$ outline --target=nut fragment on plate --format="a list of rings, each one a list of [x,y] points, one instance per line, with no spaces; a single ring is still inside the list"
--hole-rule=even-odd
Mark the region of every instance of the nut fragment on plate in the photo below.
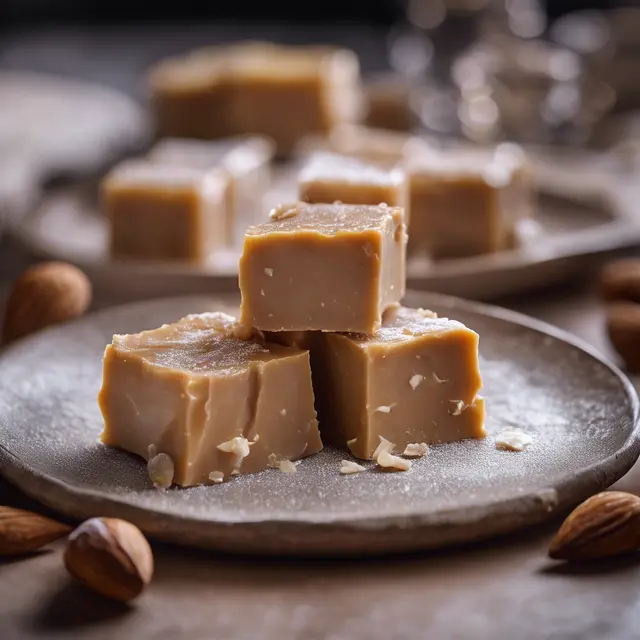
[[[155,488],[160,489],[167,489],[172,485],[174,476],[175,468],[172,458],[167,453],[159,453],[150,459],[147,464],[148,474],[153,483]]]
[[[353,461],[345,460],[341,461],[340,473],[344,475],[356,474],[366,470],[365,467]]]
[[[495,443],[496,449],[504,451],[520,452],[524,450],[527,446],[533,442],[532,436],[519,429],[514,427],[510,427],[503,430],[496,438]]]
[[[72,530],[69,526],[36,513],[5,506],[0,506],[0,556],[16,556],[31,553],[52,542],[68,534]]]
[[[423,443],[409,443],[406,447],[402,455],[409,457],[422,457],[426,455],[428,451],[429,447],[426,443],[422,442]]]
[[[278,467],[281,472],[288,473],[296,473],[296,466],[294,462],[290,460],[280,460]]]
[[[608,263],[602,270],[600,277],[600,294],[603,299],[607,301],[627,301],[640,303],[640,258],[623,258]]]
[[[150,582],[153,574],[154,564],[152,551],[145,537],[135,525],[123,520],[111,518],[92,518],[82,524],[70,534],[64,556],[65,566],[71,575],[95,591],[106,597],[122,601],[128,601],[137,597]]]
[[[640,372],[640,305],[633,302],[614,302],[607,310],[607,331],[611,343],[622,359],[629,372]]]
[[[377,460],[377,459],[382,452],[386,452],[391,453],[395,447],[395,444],[389,441],[380,435],[379,437],[380,443],[373,453],[372,458],[373,460]]]
[[[214,471],[210,473],[209,474],[209,480],[214,483],[218,484],[223,482],[224,480],[224,475],[222,472],[218,471]]]
[[[62,262],[45,262],[29,268],[15,281],[6,305],[3,329],[3,342],[7,343],[52,325],[74,319],[82,315],[90,306],[92,294],[91,284],[86,275],[75,266]]]
[[[412,464],[410,460],[407,460],[394,455],[385,450],[384,450],[377,456],[376,461],[380,467],[393,471],[407,471],[411,468]]]
[[[616,491],[606,491],[591,497],[581,504],[568,516],[551,542],[549,549],[549,556],[554,559],[574,561],[602,558],[634,552],[640,548],[640,497],[628,493]]]

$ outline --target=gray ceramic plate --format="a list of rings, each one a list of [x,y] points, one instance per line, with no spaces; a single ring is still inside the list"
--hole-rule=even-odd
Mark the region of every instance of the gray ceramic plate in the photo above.
[[[614,482],[630,468],[640,452],[637,395],[625,377],[598,356],[558,330],[516,314],[491,307],[429,294],[409,293],[406,304],[433,308],[441,314],[458,318],[480,333],[482,364],[488,410],[488,439],[434,447],[406,473],[381,473],[371,469],[352,477],[338,474],[343,452],[329,449],[302,462],[294,475],[270,470],[221,485],[159,492],[151,487],[144,464],[133,456],[101,446],[97,441],[102,425],[95,398],[101,382],[101,355],[113,333],[137,331],[223,304],[200,298],[167,299],[110,309],[67,326],[50,330],[8,348],[0,360],[0,467],[7,478],[41,501],[70,516],[112,515],[127,518],[156,538],[229,551],[295,554],[360,554],[427,548],[492,536],[542,521]],[[498,452],[493,438],[505,425],[515,425],[534,435],[534,443],[523,453]]]

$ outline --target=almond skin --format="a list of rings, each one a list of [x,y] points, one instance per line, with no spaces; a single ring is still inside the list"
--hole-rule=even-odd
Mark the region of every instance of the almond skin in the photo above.
[[[52,542],[66,535],[71,531],[71,527],[35,513],[5,506],[0,506],[0,556],[17,556],[31,553]]]
[[[591,497],[576,508],[567,518],[552,541],[549,548],[549,556],[554,559],[573,561],[589,560],[632,553],[640,548],[640,498],[629,493],[616,491],[606,491]]]
[[[640,372],[640,305],[632,302],[615,302],[607,310],[606,322],[607,332],[612,345],[624,362],[628,372]]]
[[[124,602],[135,599],[150,582],[154,571],[154,563],[152,551],[145,537],[135,525],[123,520],[111,518],[92,518],[82,524],[70,534],[64,556],[64,563],[70,574],[90,588],[103,596]]]
[[[15,281],[6,306],[3,330],[3,343],[7,343],[54,324],[71,320],[83,314],[90,306],[92,294],[91,284],[85,274],[73,265],[61,262],[45,262],[29,268]]]

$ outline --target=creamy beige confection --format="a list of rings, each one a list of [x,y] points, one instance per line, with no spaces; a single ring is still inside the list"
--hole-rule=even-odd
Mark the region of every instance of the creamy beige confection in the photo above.
[[[353,157],[323,152],[318,152],[310,157],[300,173],[298,180],[299,198],[303,201],[313,203],[331,203],[337,201],[346,204],[365,204],[372,205],[384,203],[393,206],[404,206],[406,197],[406,181],[404,172],[400,168],[388,169]]]
[[[101,182],[101,204],[109,223],[111,256],[120,259],[163,260],[197,263],[205,260],[213,248],[223,245],[228,235],[226,209],[230,181],[227,173],[219,169],[207,171],[182,165],[156,164],[143,160],[128,160],[115,167]]]
[[[105,422],[102,440],[105,444],[119,447],[147,459],[163,453],[173,462],[173,477],[167,481],[186,486],[225,480],[238,473],[256,472],[285,460],[295,460],[322,450],[315,410],[308,351],[265,342],[258,334],[248,335],[234,318],[223,313],[206,313],[186,317],[175,323],[134,335],[115,335],[104,356],[102,388],[99,395],[99,403]]]
[[[289,154],[303,136],[313,132],[327,133],[335,124],[354,121],[359,117],[362,106],[358,59],[352,51],[326,46],[285,46],[262,42],[245,42],[227,47],[212,47],[195,51],[181,57],[162,61],[149,73],[149,83],[159,135],[166,136],[209,138],[249,133],[269,136],[276,144],[279,154]]]
[[[416,127],[419,123],[417,112],[412,107],[412,99],[416,89],[413,83],[396,73],[384,73],[367,79],[364,89],[365,93],[366,107],[363,123],[368,127],[398,131],[409,131]]]
[[[409,252],[424,251],[436,259],[462,257],[495,252],[513,247],[516,243],[518,222],[532,214],[533,188],[524,154],[518,153],[516,146],[499,146],[495,151],[465,151],[421,149],[418,153],[409,154],[405,162],[409,186],[409,209],[411,213],[411,222],[409,230]]]
[[[274,145],[269,139],[259,136],[239,136],[213,141],[206,141],[183,138],[166,138],[157,143],[149,153],[147,157],[150,161],[164,164],[181,165],[206,170],[217,168],[226,171],[230,178],[230,187],[227,194],[227,235],[226,242],[231,245],[236,239],[235,232],[239,218],[247,225],[257,220],[256,212],[262,210],[263,205],[262,200],[270,184],[270,164],[274,154]]]
[[[483,426],[485,413],[484,399],[478,395],[482,382],[478,367],[478,335],[457,321],[436,317],[433,313],[396,306],[385,313],[382,327],[372,335],[321,334],[312,336],[313,347],[314,384],[323,438],[326,444],[348,447],[356,457],[370,459],[383,438],[395,444],[397,450],[402,451],[411,443],[443,443],[472,438],[483,438],[486,434]]]
[[[239,280],[242,297],[241,320],[244,325],[267,331],[299,331],[304,330],[372,332],[379,328],[383,311],[403,297],[405,288],[405,256],[406,234],[403,211],[400,207],[354,205],[297,203],[278,207],[271,212],[270,221],[246,230],[239,272]]]

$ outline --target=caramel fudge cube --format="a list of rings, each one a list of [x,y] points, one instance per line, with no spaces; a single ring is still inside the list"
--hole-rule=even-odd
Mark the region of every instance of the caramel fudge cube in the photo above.
[[[157,165],[144,161],[133,160],[122,163],[107,175],[101,185],[102,206],[108,219],[110,231],[110,251],[112,258],[193,262],[197,263],[205,260],[213,248],[222,245],[226,236],[226,205],[229,179],[223,171],[203,171],[190,167],[170,165]]]
[[[379,327],[383,310],[403,298],[405,287],[405,250],[406,234],[402,209],[397,207],[355,205],[298,203],[273,209],[270,222],[249,228],[245,234],[243,252],[240,262],[239,279],[242,296],[241,320],[243,324],[267,331],[302,331],[306,330],[372,332]]]
[[[179,138],[167,138],[157,143],[147,156],[150,161],[163,164],[182,165],[203,170],[217,169],[226,171],[229,176],[229,187],[226,197],[227,218],[226,225],[226,244],[233,244],[238,238],[237,228],[242,224],[246,226],[257,221],[257,212],[262,210],[262,200],[270,184],[270,164],[274,154],[274,144],[266,138],[258,136],[239,136],[215,141],[207,141]]]
[[[300,200],[312,203],[331,203],[337,201],[346,204],[363,204],[372,205],[384,203],[393,206],[404,206],[406,188],[404,172],[398,168],[388,170],[355,158],[327,153],[318,153],[311,156],[299,175],[298,184]]]
[[[386,313],[381,328],[371,336],[340,334],[323,334],[314,351],[314,378],[318,408],[324,441],[338,446],[348,446],[355,456],[365,459],[371,458],[382,437],[392,442],[400,452],[410,443],[441,443],[484,437],[484,401],[478,394],[482,384],[478,366],[478,335],[460,323],[428,312],[395,306]]]
[[[223,313],[206,313],[188,316],[173,324],[131,335],[116,335],[105,351],[99,404],[105,421],[102,441],[148,459],[162,453],[170,456],[174,469],[173,482],[183,487],[229,479],[233,474],[257,472],[282,460],[295,460],[322,450],[315,411],[308,351],[272,344],[244,332],[234,318]]]
[[[513,246],[519,220],[525,215],[530,203],[528,196],[529,189],[513,158],[507,154],[462,153],[449,151],[436,152],[431,151],[408,157],[407,166],[411,220],[409,231],[409,252],[428,252],[433,259],[463,257],[496,252]]]

